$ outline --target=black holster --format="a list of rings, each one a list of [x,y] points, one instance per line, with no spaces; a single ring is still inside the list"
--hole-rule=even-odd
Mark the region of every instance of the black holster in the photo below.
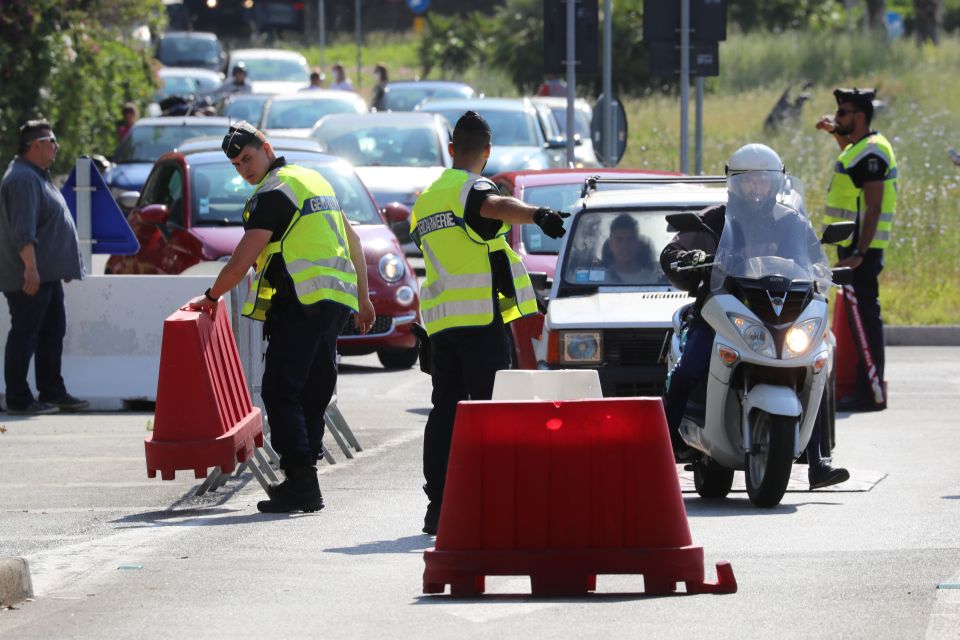
[[[431,360],[432,354],[430,338],[424,326],[416,322],[412,324],[411,331],[418,340],[419,366],[420,370],[427,374],[431,374]]]

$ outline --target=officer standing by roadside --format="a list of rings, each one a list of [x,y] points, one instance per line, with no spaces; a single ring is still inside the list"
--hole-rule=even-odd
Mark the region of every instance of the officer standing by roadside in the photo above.
[[[463,400],[489,400],[492,394],[496,372],[511,366],[505,323],[539,311],[532,284],[519,256],[507,245],[506,236],[512,224],[536,223],[549,237],[558,238],[565,233],[562,219],[570,215],[532,206],[511,197],[501,197],[493,183],[480,175],[489,157],[492,134],[488,124],[477,112],[467,112],[456,122],[449,148],[454,164],[421,194],[414,206],[411,221],[411,235],[423,252],[427,275],[421,290],[421,313],[429,339],[433,407],[426,423],[424,441],[424,488],[429,500],[422,531],[434,535],[437,530],[457,403]]]
[[[834,117],[824,115],[816,124],[816,128],[831,133],[842,151],[835,164],[827,196],[824,224],[845,220],[857,222],[857,228],[852,238],[838,246],[839,267],[851,267],[853,271],[853,285],[867,340],[881,390],[884,383],[884,338],[879,296],[878,277],[883,268],[883,252],[890,240],[893,217],[896,209],[898,174],[895,156],[891,144],[883,135],[872,129],[874,89],[835,89],[834,94],[838,107]],[[867,369],[862,358],[858,365],[857,390],[854,395],[839,399],[837,406],[840,411],[869,411],[885,409],[886,403],[875,402]]]
[[[351,311],[356,313],[356,328],[365,333],[372,325],[376,315],[368,294],[365,260],[359,237],[345,218],[331,186],[318,172],[286,163],[283,157],[277,157],[264,134],[243,120],[231,126],[221,146],[242,178],[256,187],[243,212],[245,232],[227,264],[223,268],[212,287],[189,303],[192,309],[215,307],[220,297],[235,287],[246,275],[249,268],[255,266],[254,280],[242,314],[265,323],[264,332],[268,339],[261,393],[271,427],[271,439],[287,479],[268,490],[269,500],[257,503],[261,512],[317,511],[324,506],[314,463],[322,454],[325,410],[331,399],[336,385],[336,340]]]

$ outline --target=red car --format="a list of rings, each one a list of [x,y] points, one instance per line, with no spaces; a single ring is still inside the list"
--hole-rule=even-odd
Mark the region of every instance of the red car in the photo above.
[[[178,274],[186,272],[211,272],[211,263],[227,261],[243,234],[241,215],[244,203],[254,189],[239,176],[222,153],[219,140],[200,139],[183,144],[177,151],[165,154],[158,159],[128,220],[140,243],[140,252],[130,256],[111,256],[107,263],[107,274]],[[358,233],[365,251],[371,299],[376,309],[377,320],[368,334],[357,335],[352,317],[344,327],[338,341],[338,349],[342,355],[363,355],[376,352],[381,363],[388,368],[408,368],[417,362],[416,338],[410,331],[412,323],[419,320],[418,282],[394,235],[387,226],[384,214],[394,221],[409,218],[409,210],[401,205],[390,205],[382,213],[349,164],[333,156],[321,153],[315,141],[277,139],[270,140],[276,151],[290,162],[316,170],[330,182],[347,217]]]
[[[504,172],[491,177],[502,195],[510,195],[530,204],[546,207],[559,211],[570,211],[580,197],[586,180],[591,177],[627,179],[681,174],[649,170],[596,168],[592,169],[554,169]],[[528,272],[532,275],[539,294],[546,300],[554,276],[558,254],[564,238],[554,239],[547,236],[535,225],[513,225],[508,240],[511,246],[521,257]],[[524,319],[510,323],[515,369],[536,369],[536,359],[534,355],[531,340],[541,333],[543,322],[543,314]],[[635,183],[622,188],[637,188]],[[607,185],[602,188],[617,188],[617,185]]]

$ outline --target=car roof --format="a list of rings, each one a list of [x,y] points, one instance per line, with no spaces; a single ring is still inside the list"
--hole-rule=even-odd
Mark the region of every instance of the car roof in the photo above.
[[[275,151],[307,151],[324,152],[324,146],[319,140],[311,138],[295,137],[271,136],[268,140]],[[185,140],[176,150],[186,155],[211,151],[216,151],[222,154],[222,137],[212,136],[200,136]]]
[[[329,121],[346,120],[355,121],[372,120],[378,122],[383,121],[392,122],[400,124],[423,124],[432,125],[438,122],[445,124],[446,122],[442,115],[428,112],[369,112],[360,114],[348,113],[344,113],[330,114],[321,119],[325,122]]]
[[[300,101],[311,100],[323,101],[324,100],[347,100],[363,102],[363,98],[354,92],[330,89],[313,89],[315,90],[295,92],[274,95],[270,98],[270,102]]]
[[[288,59],[299,60],[304,58],[300,53],[293,51],[277,49],[255,48],[247,49],[235,49],[230,52],[231,61],[235,62],[237,58],[243,59],[244,58],[251,59],[255,58],[268,59]]]
[[[212,126],[218,126],[229,127],[232,120],[230,118],[217,116],[164,116],[160,117],[142,118],[134,123],[133,127],[162,126],[182,126],[189,125],[208,124]]]
[[[179,76],[190,77],[201,76],[214,77],[219,80],[222,79],[222,73],[208,69],[195,67],[161,67],[158,71],[158,75],[162,77],[167,76]]]
[[[525,112],[533,107],[527,98],[471,98],[469,99],[444,99],[432,100],[420,107],[420,111],[428,111],[445,109],[461,109],[478,108],[489,111],[495,110]]]
[[[311,160],[315,160],[321,163],[328,164],[334,164],[341,163],[349,167],[349,163],[337,156],[322,152],[315,149],[293,149],[282,147],[276,147],[278,155],[288,154],[292,156],[309,156]],[[186,152],[180,151],[171,153],[183,155],[191,164],[204,164],[214,162],[226,162],[228,161],[219,147],[213,151],[213,149],[203,150],[199,149]]]
[[[189,38],[194,39],[217,40],[218,38],[216,34],[211,32],[187,31],[168,31],[159,37],[162,40],[166,38]]]
[[[577,168],[557,168],[551,169],[505,172],[496,175],[491,178],[495,183],[499,181],[512,181],[515,186],[531,187],[536,186],[547,186],[578,183],[582,184],[588,177],[597,176],[615,178],[656,177],[681,175],[677,173],[653,170],[628,168],[595,168],[591,169]]]
[[[405,81],[391,81],[385,87],[392,88],[457,88],[474,89],[471,85],[462,82],[435,80],[409,80]]]
[[[583,200],[582,210],[601,209],[613,209],[633,206],[650,207],[687,207],[700,208],[727,201],[726,188],[678,183],[669,183],[661,185],[644,187],[633,189],[622,189],[607,191],[592,191]]]
[[[567,98],[563,97],[549,96],[534,96],[529,98],[533,104],[542,104],[552,108],[565,108],[567,104]],[[582,98],[577,98],[574,104],[576,109],[587,110],[592,110],[588,102]]]

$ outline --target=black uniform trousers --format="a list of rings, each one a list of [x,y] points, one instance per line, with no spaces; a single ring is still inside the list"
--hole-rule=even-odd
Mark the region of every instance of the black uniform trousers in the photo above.
[[[424,475],[426,482],[424,489],[431,503],[439,507],[442,501],[446,473],[457,407],[457,403],[463,400],[491,400],[497,370],[510,368],[506,328],[499,313],[495,313],[495,321],[485,326],[450,329],[431,336],[432,409],[426,424],[424,438]]]
[[[268,338],[261,392],[271,431],[271,444],[280,456],[280,466],[284,469],[294,466],[313,466],[323,454],[324,413],[334,393],[337,379],[336,352],[337,338],[349,315],[349,309],[335,302],[325,301],[318,304],[308,316],[295,298],[275,298],[268,313],[264,330]]]
[[[879,299],[879,275],[883,269],[883,249],[870,249],[864,254],[862,263],[853,272],[853,286],[865,332],[879,380],[883,383],[885,358],[884,349],[884,332]],[[859,398],[873,402],[873,395],[864,361],[859,357],[858,361],[857,394]],[[851,255],[853,247],[838,247],[838,255],[841,260]]]

